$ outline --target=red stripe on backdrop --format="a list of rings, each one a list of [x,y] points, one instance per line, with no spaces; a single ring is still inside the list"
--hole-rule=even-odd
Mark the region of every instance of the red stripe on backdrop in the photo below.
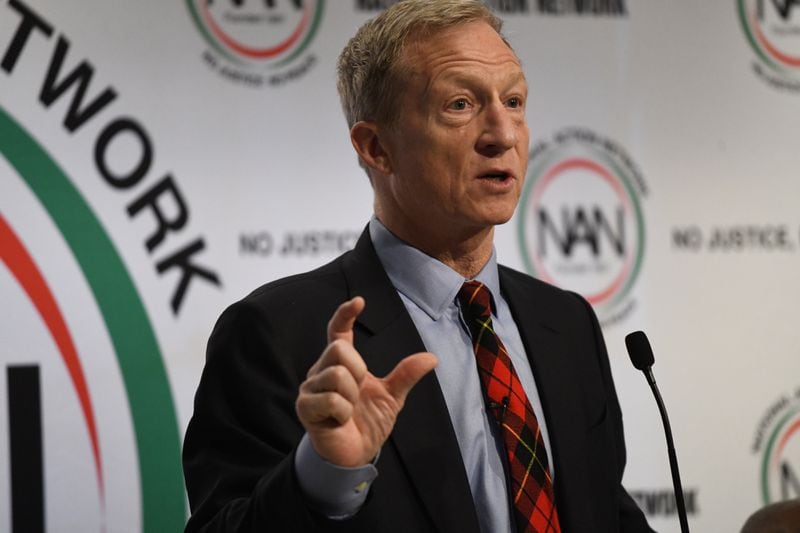
[[[751,17],[751,25],[755,30],[757,39],[773,58],[778,60],[788,66],[793,68],[800,67],[800,57],[792,56],[784,53],[771,43],[763,33],[754,17]]]
[[[237,41],[228,35],[215,21],[208,8],[207,4],[201,8],[203,17],[215,36],[227,46],[239,53],[248,57],[259,59],[269,58],[281,54],[295,44],[303,34],[308,25],[310,16],[310,8],[306,6],[300,23],[293,33],[284,41],[271,48],[256,48],[247,46]]]
[[[25,291],[36,308],[55,342],[66,366],[79,400],[91,442],[98,484],[100,491],[101,506],[104,502],[104,490],[101,457],[94,413],[91,400],[82,366],[62,313],[46,281],[22,242],[0,214],[0,257]]]
[[[777,446],[775,447],[775,451],[773,455],[773,461],[776,467],[781,457],[784,448],[787,442],[792,436],[796,431],[800,430],[800,419],[798,419],[789,427],[783,435]]]

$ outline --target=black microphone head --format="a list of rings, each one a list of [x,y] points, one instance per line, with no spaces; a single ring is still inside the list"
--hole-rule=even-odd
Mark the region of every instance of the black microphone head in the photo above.
[[[641,371],[649,369],[654,363],[654,357],[653,352],[647,337],[643,331],[637,331],[627,335],[625,339],[626,347],[634,367]]]

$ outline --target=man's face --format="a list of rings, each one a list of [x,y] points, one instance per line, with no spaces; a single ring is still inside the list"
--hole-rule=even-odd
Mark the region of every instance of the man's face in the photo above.
[[[435,233],[450,237],[465,236],[510,220],[518,201],[526,172],[529,135],[525,114],[527,84],[517,57],[490,25],[483,22],[474,22],[414,41],[407,46],[402,60],[411,73],[402,89],[397,120],[392,126],[382,129],[381,138],[390,162],[390,170],[382,183],[375,183],[378,213],[389,228],[409,241]]]

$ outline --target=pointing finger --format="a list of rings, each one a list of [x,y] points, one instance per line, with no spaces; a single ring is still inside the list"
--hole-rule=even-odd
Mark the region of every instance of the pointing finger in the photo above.
[[[353,343],[353,337],[352,330],[356,319],[363,310],[365,306],[365,301],[361,296],[356,296],[340,305],[334,313],[328,324],[327,333],[328,344],[340,339]]]

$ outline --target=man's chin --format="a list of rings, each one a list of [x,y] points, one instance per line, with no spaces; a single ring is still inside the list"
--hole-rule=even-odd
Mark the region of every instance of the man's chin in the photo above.
[[[503,225],[511,220],[515,211],[516,206],[515,204],[514,208],[508,208],[485,214],[484,220],[486,225],[493,226]]]
[[[511,214],[501,214],[481,217],[473,220],[473,223],[469,225],[474,233],[493,229],[496,226],[500,226],[510,221],[514,212]]]

